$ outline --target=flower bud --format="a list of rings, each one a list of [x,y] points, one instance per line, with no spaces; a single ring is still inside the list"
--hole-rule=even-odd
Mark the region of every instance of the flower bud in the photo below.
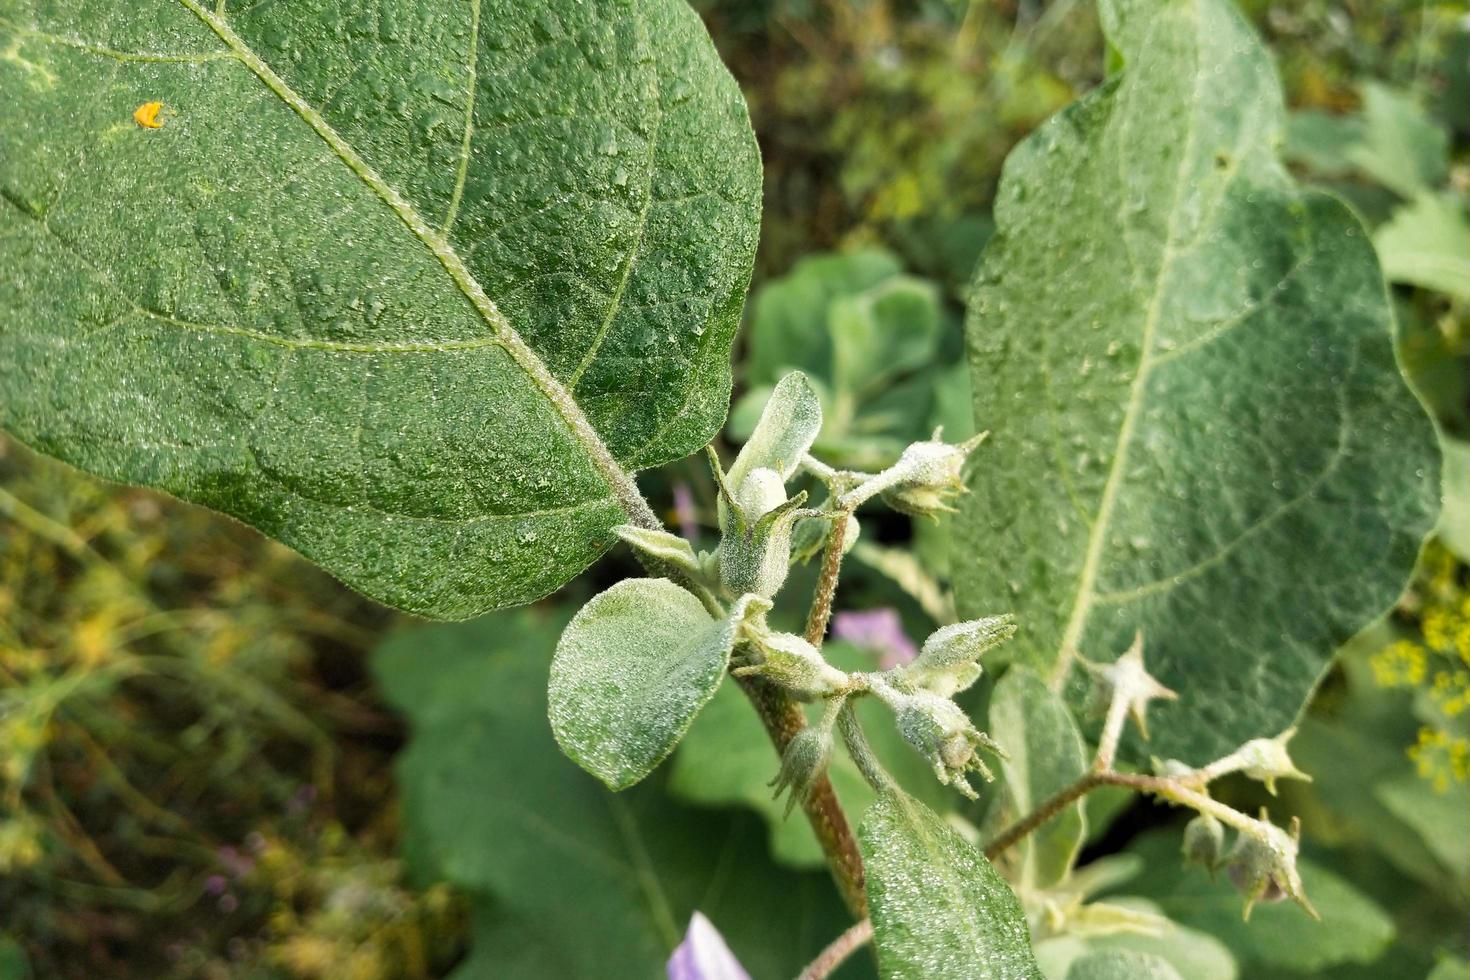
[[[1261,819],[1248,830],[1242,830],[1226,861],[1227,875],[1232,883],[1245,897],[1243,916],[1247,921],[1255,902],[1275,902],[1290,897],[1315,918],[1321,918],[1306,897],[1296,865],[1299,847],[1300,823],[1298,818],[1292,818],[1290,833],[1268,822],[1263,809]]]
[[[883,501],[894,510],[916,517],[938,517],[939,513],[952,512],[956,509],[949,503],[952,498],[967,491],[962,478],[963,466],[969,454],[985,436],[984,432],[963,444],[953,445],[937,441],[940,433],[936,432],[934,441],[913,443],[905,449],[897,463],[890,470],[894,475],[881,493]]]
[[[1286,744],[1296,732],[1294,726],[1273,739],[1254,739],[1241,746],[1232,756],[1235,761],[1235,768],[1251,778],[1261,782],[1272,795],[1276,795],[1276,780],[1282,778],[1311,781],[1311,776],[1298,769],[1288,755]]]
[[[817,701],[847,690],[850,684],[850,676],[828,664],[817,649],[802,637],[785,633],[762,633],[752,638],[749,644],[758,661],[734,669],[732,673],[739,677],[758,676],[778,686],[791,696],[802,701]]]
[[[790,790],[785,811],[788,816],[798,801],[804,802],[809,799],[814,788],[826,771],[830,761],[834,742],[830,726],[825,724],[803,728],[788,744],[782,756],[780,771],[770,785],[774,786],[777,799],[785,791]]]
[[[1000,754],[1000,747],[986,735],[977,730],[966,714],[949,699],[923,689],[907,691],[890,684],[874,684],[873,690],[894,712],[896,726],[906,741],[928,761],[941,784],[952,785],[972,800],[978,796],[966,778],[966,773],[973,769],[989,782],[994,776],[976,752],[980,747]]]
[[[1224,851],[1225,829],[1218,819],[1208,814],[1200,814],[1187,823],[1183,833],[1182,852],[1186,863],[1201,865],[1209,871],[1212,875],[1221,862]]]
[[[734,594],[752,593],[772,599],[778,593],[789,573],[792,529],[797,520],[810,513],[799,509],[806,497],[804,491],[792,500],[787,500],[783,481],[777,471],[761,468],[750,473],[728,502],[719,554],[719,571],[721,583]]]
[[[1098,664],[1082,661],[1084,666],[1092,676],[1094,685],[1089,697],[1089,706],[1098,713],[1105,713],[1115,700],[1123,701],[1143,737],[1147,739],[1146,710],[1149,702],[1158,699],[1174,700],[1179,696],[1149,674],[1144,667],[1142,637],[1140,633],[1128,650],[1112,663]]]
[[[945,698],[968,688],[981,676],[982,670],[977,661],[982,654],[1015,634],[1016,628],[1011,616],[998,616],[949,625],[931,633],[913,662],[901,669],[906,679],[917,686]]]

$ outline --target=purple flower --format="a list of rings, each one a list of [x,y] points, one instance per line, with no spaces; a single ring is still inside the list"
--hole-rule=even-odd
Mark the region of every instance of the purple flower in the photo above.
[[[905,633],[899,615],[894,609],[885,607],[864,611],[845,611],[837,613],[832,620],[833,636],[879,655],[881,669],[888,669],[912,662],[919,652]]]
[[[680,528],[681,535],[690,542],[696,541],[699,531],[695,501],[689,484],[683,481],[676,481],[672,488],[675,512]]]
[[[732,953],[720,933],[702,913],[694,911],[684,940],[675,950],[667,963],[667,980],[750,980],[749,976]]]

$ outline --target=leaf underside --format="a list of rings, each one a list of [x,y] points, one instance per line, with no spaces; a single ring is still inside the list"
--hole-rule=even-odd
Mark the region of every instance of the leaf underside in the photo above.
[[[1227,0],[1103,0],[1104,23],[1125,67],[1102,87],[1041,127],[1007,161],[997,206],[998,231],[981,260],[967,327],[977,423],[995,431],[973,479],[963,531],[969,561],[957,571],[960,600],[968,615],[1011,608],[1022,625],[1017,655],[1062,684],[1076,655],[1109,661],[1141,630],[1151,671],[1183,697],[1151,712],[1152,752],[1201,762],[1290,723],[1337,646],[1396,600],[1437,509],[1433,431],[1394,364],[1390,310],[1376,259],[1361,224],[1335,199],[1297,189],[1276,159],[1283,118],[1279,84],[1266,52]]]
[[[929,809],[895,788],[882,793],[865,815],[859,831],[880,973],[884,980],[1040,980],[1041,975],[1031,950],[1029,931],[1018,899],[984,856]]]
[[[568,756],[615,791],[644,779],[674,748],[723,680],[737,631],[733,620],[715,621],[693,594],[665,579],[627,579],[595,597],[576,614],[558,643],[549,682],[549,718],[557,741]]]
[[[285,542],[374,598],[424,614],[454,618],[539,597],[569,579],[607,547],[623,514],[615,474],[680,457],[706,443],[723,419],[730,385],[729,352],[753,263],[761,172],[744,105],[696,17],[681,0],[528,4],[506,0],[221,2],[0,2],[0,268],[0,424],[32,446],[106,478],[150,486],[228,513]],[[156,129],[134,120],[137,107],[160,101]]]

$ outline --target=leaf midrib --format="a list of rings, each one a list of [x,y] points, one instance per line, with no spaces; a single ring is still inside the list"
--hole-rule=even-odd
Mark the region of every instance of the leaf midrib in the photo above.
[[[413,235],[432,252],[451,279],[492,331],[493,338],[540,390],[567,425],[631,520],[648,528],[661,526],[631,477],[617,461],[571,394],[559,383],[533,349],[529,347],[484,290],[447,239],[430,226],[411,203],[389,183],[337,131],[234,31],[222,17],[204,8],[197,0],[178,0],[223,41],[232,53],[317,134],[348,168],[394,212]]]
[[[1142,331],[1139,363],[1131,385],[1112,460],[1100,499],[1097,514],[1090,527],[1087,546],[1072,609],[1061,639],[1050,684],[1053,690],[1060,690],[1065,684],[1078,651],[1076,647],[1084,628],[1095,597],[1094,591],[1112,511],[1115,506],[1133,435],[1144,400],[1144,391],[1153,366],[1153,345],[1166,289],[1172,277],[1173,264],[1177,256],[1178,221],[1188,165],[1193,156],[1198,135],[1200,75],[1196,64],[1185,140],[1176,177],[1163,253]],[[1191,2],[1196,38],[1196,63],[1199,57],[1199,37],[1202,27],[1199,4]]]

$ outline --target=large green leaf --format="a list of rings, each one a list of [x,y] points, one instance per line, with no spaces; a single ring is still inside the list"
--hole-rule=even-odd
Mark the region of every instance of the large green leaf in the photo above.
[[[552,664],[549,687],[549,717],[556,739],[568,756],[615,791],[623,789],[646,777],[672,750],[723,680],[738,627],[733,618],[716,621],[692,593],[665,579],[627,579],[593,598],[576,614],[560,638]]]
[[[1339,201],[1295,186],[1276,159],[1283,115],[1278,81],[1266,51],[1227,0],[1102,0],[1105,26],[1123,67],[1100,88],[1039,128],[1008,159],[997,202],[998,230],[981,261],[967,327],[978,425],[994,432],[974,471],[960,554],[975,556],[955,570],[964,616],[1001,607],[1017,613],[1017,654],[1061,683],[1077,655],[1111,660],[1141,629],[1151,671],[1184,697],[1151,713],[1156,753],[1202,762],[1290,724],[1336,647],[1396,600],[1434,517],[1438,489],[1433,431],[1397,370],[1383,279],[1364,229]]]
[[[868,895],[881,976],[887,980],[1040,980],[1023,911],[1011,889],[980,852],[923,805],[895,788],[882,792],[864,817],[858,834],[867,874]]]
[[[990,696],[988,733],[1007,751],[1000,763],[1006,790],[1006,801],[1013,820],[1030,813],[1054,794],[1077,781],[1087,770],[1084,744],[1068,706],[1033,672],[1019,664],[1007,671]],[[1082,800],[1064,808],[1019,844],[1020,882],[1028,887],[1047,888],[1056,885],[1068,874],[1087,834]]]
[[[611,793],[560,754],[546,723],[546,665],[562,623],[528,610],[459,624],[422,627],[398,633],[374,654],[374,669],[390,700],[409,716],[413,737],[398,762],[408,863],[419,878],[447,880],[470,893],[476,908],[473,955],[458,977],[594,978],[662,976],[663,965],[697,908],[713,921],[756,980],[788,980],[850,922],[827,875],[780,870],[766,859],[763,829],[750,815],[693,810],[668,799],[656,777],[624,793]]]
[[[518,3],[511,0],[291,0],[142,0],[138,2],[2,0],[0,17],[0,305],[0,423],[34,447],[110,479],[144,484],[229,513],[284,541],[374,598],[425,614],[454,618],[531,599],[560,586],[604,550],[632,500],[625,471],[680,457],[705,443],[723,419],[731,381],[728,357],[752,263],[760,192],[759,160],[742,101],[697,18],[681,0]],[[135,108],[160,101],[159,129],[134,121]]]

